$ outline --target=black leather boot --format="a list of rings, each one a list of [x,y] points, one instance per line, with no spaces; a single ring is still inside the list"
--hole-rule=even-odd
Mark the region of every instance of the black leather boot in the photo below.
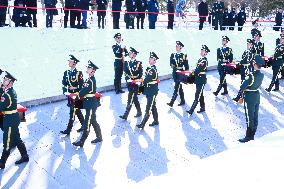
[[[10,154],[10,150],[6,151],[5,148],[2,153],[2,155],[0,161],[0,169],[4,169],[5,167],[6,162]]]
[[[140,105],[137,105],[136,108],[137,109],[137,113],[134,117],[136,118],[142,116],[141,108]]]
[[[198,101],[194,100],[194,101],[189,111],[185,111],[189,114],[192,115],[198,103]]]
[[[141,123],[137,125],[135,125],[139,128],[144,129],[145,125],[148,120],[150,116],[149,114],[145,114],[145,115]]]
[[[246,132],[246,136],[244,138],[240,139],[239,138],[239,142],[243,143],[247,142],[254,139],[251,137],[252,135],[252,130],[249,128],[247,128]]]
[[[127,106],[126,109],[125,113],[123,115],[119,116],[121,119],[127,120],[127,118],[130,112],[132,106]]]
[[[224,91],[224,92],[220,94],[222,95],[227,95],[228,93],[227,87],[227,83],[224,83],[223,85]]]
[[[24,143],[21,143],[17,145],[17,147],[21,155],[21,158],[17,161],[15,163],[16,165],[19,164],[26,162],[30,161],[29,160],[29,156],[28,156],[26,148]]]
[[[155,111],[152,112],[153,114],[154,121],[150,124],[148,125],[152,127],[158,125],[159,125],[158,117],[158,113],[156,109]]]
[[[94,130],[96,134],[96,139],[90,142],[93,144],[100,142],[102,142],[102,136],[100,127],[101,126],[97,123],[93,125]]]
[[[274,86],[274,82],[273,84],[272,81],[268,88],[264,89],[268,92],[270,92],[271,91],[273,86]]]
[[[216,96],[218,96],[219,93],[222,88],[222,84],[219,84],[216,91],[212,93]]]
[[[89,131],[84,130],[84,131],[80,140],[76,142],[71,143],[75,146],[78,146],[83,147],[84,143],[88,136],[89,132]]]
[[[64,131],[60,131],[61,134],[64,134],[69,135],[72,129],[73,125],[73,123],[74,121],[70,119],[68,123],[67,127]]]
[[[179,91],[181,92],[179,93],[181,101],[180,102],[178,105],[178,106],[182,106],[185,105],[184,92],[183,91]]]

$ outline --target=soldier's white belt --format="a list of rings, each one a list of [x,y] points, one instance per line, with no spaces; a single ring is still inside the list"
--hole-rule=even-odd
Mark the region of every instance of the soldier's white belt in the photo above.
[[[280,56],[275,59],[282,59],[282,56]]]
[[[247,89],[243,91],[248,92],[254,92],[259,91],[257,89],[253,90],[254,89]]]
[[[198,74],[206,74],[206,72],[201,72]]]
[[[6,115],[17,113],[17,110],[13,110],[9,111],[3,111],[3,114]]]
[[[251,64],[240,64],[243,66],[249,66]]]
[[[151,81],[153,82],[150,82],[146,83],[151,85],[152,84],[157,84],[159,82],[155,81]]]
[[[84,96],[84,98],[91,97],[95,97],[95,94],[88,94]]]
[[[183,67],[174,67],[177,69],[183,69]]]
[[[118,57],[114,58],[117,60],[121,60],[123,58],[116,58]]]

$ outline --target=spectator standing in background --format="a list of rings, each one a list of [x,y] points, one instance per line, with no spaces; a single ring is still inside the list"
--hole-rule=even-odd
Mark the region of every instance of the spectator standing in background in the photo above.
[[[234,30],[236,19],[236,15],[235,8],[232,8],[230,13],[229,14],[229,26],[232,26],[228,28],[230,29],[228,30]]]
[[[106,11],[108,2],[107,4],[107,0],[96,0],[97,7],[98,13],[97,11],[98,21],[98,26],[99,30],[101,28],[101,24],[100,24],[102,21],[102,29],[104,29],[105,21]]]
[[[75,27],[75,11],[73,10],[65,10],[68,9],[74,9],[75,7],[75,1],[73,0],[65,0],[64,11],[64,28],[67,28],[67,26],[69,14],[70,12],[70,27],[73,28]]]
[[[113,18],[113,29],[120,29],[119,26],[120,13],[121,9],[122,3],[123,0],[112,0],[112,11],[113,11],[115,12],[112,12]]]
[[[149,29],[155,29],[155,24],[157,20],[158,12],[159,14],[159,9],[157,0],[149,0],[147,4],[148,15],[149,25]]]
[[[279,9],[277,13],[276,12],[275,22],[276,24],[274,28],[275,31],[279,31],[281,27],[282,23],[283,15],[282,16],[283,12],[282,9]]]
[[[0,0],[0,6],[7,6],[5,7],[0,7],[0,27],[4,27],[5,26],[6,18],[6,13],[8,4],[8,0]]]
[[[200,24],[199,22],[199,30],[202,30],[203,29],[203,25],[206,20],[206,18],[208,15],[208,3],[207,5],[206,0],[201,0],[201,1],[198,6],[199,20]]]
[[[55,15],[57,11],[55,8],[56,8],[57,0],[44,0],[44,2],[46,10],[46,27],[49,28],[47,27],[52,27],[53,15]],[[52,9],[53,8],[55,9]]]
[[[136,0],[137,12],[141,12],[141,13],[138,13],[137,16],[137,29],[139,29],[139,24],[141,20],[141,29],[144,29],[144,25],[145,13],[142,13],[143,12],[145,12],[147,8],[147,0]]]
[[[26,7],[34,7],[34,9],[32,8],[27,8],[27,13],[29,17],[32,17],[33,23],[33,27],[37,27],[37,19],[36,17],[37,11],[36,7],[37,9],[37,0],[25,0],[25,3]]]
[[[246,16],[245,9],[243,6],[240,11],[237,15],[238,30],[238,31],[242,31],[244,23],[246,22]]]
[[[229,23],[229,17],[228,8],[225,8],[224,11],[223,17],[222,30],[224,30],[228,29]]]
[[[173,29],[174,15],[175,11],[174,8],[174,4],[173,0],[168,0],[167,4],[168,18],[168,24],[167,29]]]
[[[223,2],[219,0],[216,0],[218,1],[214,3],[213,6],[212,10],[213,14],[213,19],[215,20],[214,23],[214,30],[218,30],[218,24],[220,28],[220,30],[222,30],[223,20],[224,7],[224,2]]]
[[[125,1],[126,11],[124,19],[126,23],[126,29],[134,29],[134,25],[135,13],[132,12],[135,12],[136,8],[136,4],[135,0],[127,0]]]

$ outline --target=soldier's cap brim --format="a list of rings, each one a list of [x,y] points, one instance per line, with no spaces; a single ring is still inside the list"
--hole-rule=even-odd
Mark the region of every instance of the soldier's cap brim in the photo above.
[[[121,37],[121,33],[116,33],[114,36],[114,38],[118,38]]]
[[[184,47],[184,44],[180,41],[176,41],[176,45],[181,46],[179,47]]]
[[[132,47],[131,46],[129,51],[135,54],[136,54],[140,53],[135,49]]]
[[[75,62],[76,63],[80,62],[75,56],[70,54],[69,57],[70,57],[69,60],[71,60]]]
[[[208,53],[209,51],[210,53],[210,49],[205,45],[202,45],[201,50],[203,50]]]
[[[86,67],[91,68],[95,70],[99,69],[90,59],[88,62],[88,66]]]
[[[151,52],[150,53],[150,58],[155,58],[157,60],[160,58],[155,54],[157,53]]]
[[[14,76],[7,71],[5,71],[6,75],[5,74],[5,78],[9,79],[14,82],[15,81],[17,80]]]
[[[230,40],[227,36],[222,36],[222,39],[227,41],[231,41]]]
[[[265,65],[265,62],[260,55],[255,55],[255,60],[256,64],[261,65],[259,66]]]

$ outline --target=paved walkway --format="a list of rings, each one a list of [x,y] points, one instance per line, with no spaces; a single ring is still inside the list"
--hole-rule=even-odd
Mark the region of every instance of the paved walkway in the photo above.
[[[66,188],[71,189],[86,188],[160,188],[164,187],[191,188],[280,188],[282,171],[284,167],[282,162],[284,158],[284,132],[283,81],[281,81],[280,92],[268,94],[264,90],[268,85],[272,76],[270,68],[264,70],[266,76],[261,89],[261,102],[259,116],[259,124],[255,140],[246,144],[240,144],[237,140],[244,135],[246,126],[243,107],[234,103],[231,99],[236,95],[239,87],[240,80],[239,76],[228,76],[229,88],[229,95],[215,97],[212,93],[217,87],[219,77],[216,71],[208,72],[208,83],[205,88],[206,113],[198,114],[194,113],[190,118],[186,112],[193,101],[195,89],[195,85],[188,85],[184,86],[187,105],[179,108],[178,101],[172,109],[165,104],[170,100],[173,89],[172,79],[161,82],[157,103],[160,125],[154,128],[146,126],[144,132],[134,127],[142,118],[133,118],[137,111],[133,108],[126,122],[118,118],[125,110],[127,94],[117,95],[113,92],[103,93],[102,105],[97,112],[97,117],[102,129],[104,141],[100,144],[94,145],[89,142],[95,138],[95,134],[92,129],[84,147],[76,149],[71,143],[77,140],[81,135],[75,131],[81,126],[77,120],[70,136],[61,136],[58,131],[65,129],[68,118],[68,109],[65,101],[30,108],[27,114],[27,122],[21,124],[20,129],[22,138],[26,143],[31,162],[18,166],[13,165],[20,155],[17,150],[13,151],[7,162],[5,170],[0,172],[0,182],[1,188]],[[140,96],[141,108],[145,110],[146,100],[145,96]]]

